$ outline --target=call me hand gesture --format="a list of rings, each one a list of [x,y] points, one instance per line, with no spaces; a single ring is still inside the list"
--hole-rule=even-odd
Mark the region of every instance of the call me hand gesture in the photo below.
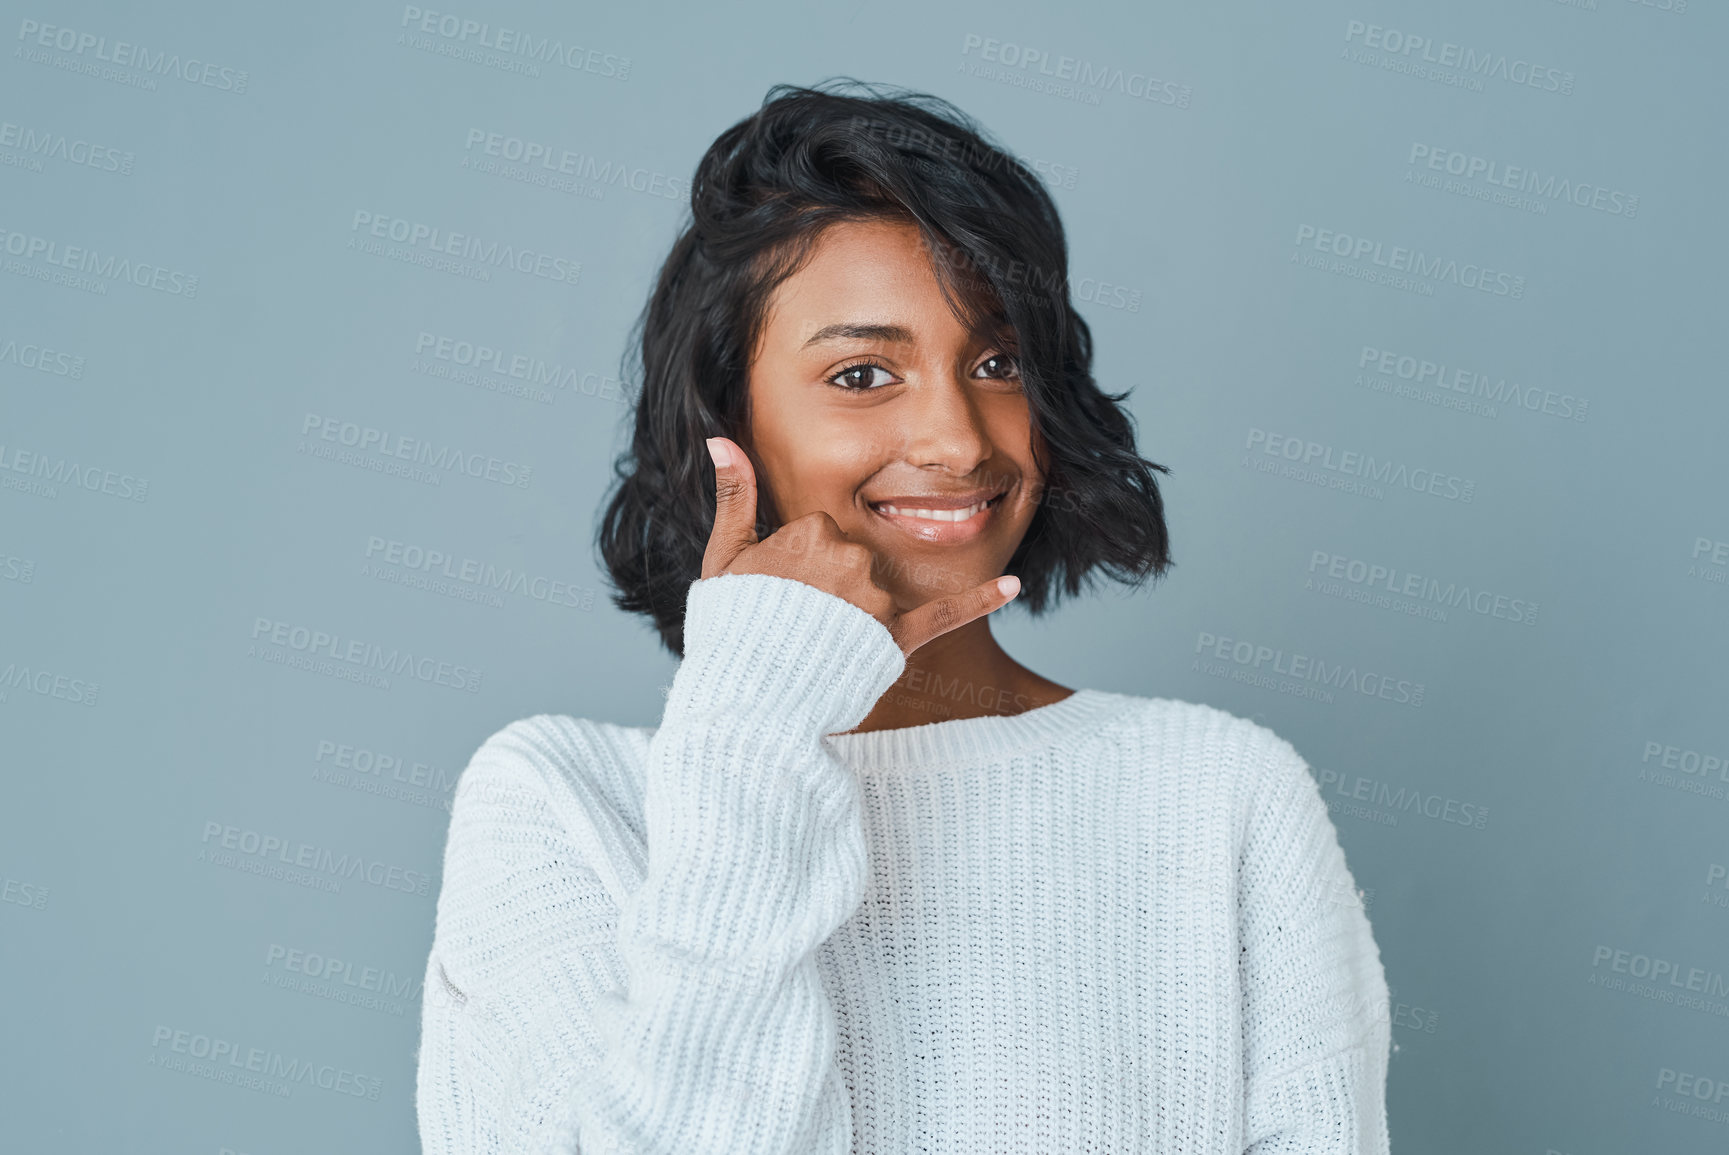
[[[730,573],[760,573],[797,580],[841,598],[870,614],[886,627],[907,657],[931,640],[990,613],[1008,603],[1020,591],[1019,579],[1010,575],[992,579],[972,589],[934,599],[903,613],[895,613],[892,596],[872,579],[873,550],[848,538],[829,514],[818,510],[787,523],[762,541],[756,535],[757,494],[753,467],[742,449],[724,436],[707,440],[716,468],[716,514],[700,572],[703,579]]]

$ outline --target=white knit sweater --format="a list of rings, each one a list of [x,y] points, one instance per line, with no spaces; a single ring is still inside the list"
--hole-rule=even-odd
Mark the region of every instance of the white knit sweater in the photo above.
[[[729,574],[690,586],[685,650],[657,730],[536,714],[488,737],[460,779],[450,826],[424,998],[416,1106],[424,1151],[603,1155],[1071,1155],[1384,1153],[1390,1000],[1377,947],[1326,807],[1302,757],[1269,729],[1208,706],[1092,690],[1025,712],[847,735],[906,667],[888,629],[853,604],[796,580]]]

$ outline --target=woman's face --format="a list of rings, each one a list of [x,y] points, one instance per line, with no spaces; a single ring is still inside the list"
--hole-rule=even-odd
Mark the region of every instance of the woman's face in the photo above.
[[[760,500],[785,523],[815,511],[827,512],[847,537],[871,548],[876,557],[874,577],[903,611],[1002,575],[1033,518],[1043,481],[1034,458],[1030,415],[1011,349],[963,328],[943,298],[919,231],[910,224],[878,220],[840,223],[825,229],[807,265],[776,288],[749,376],[749,447],[755,463]]]

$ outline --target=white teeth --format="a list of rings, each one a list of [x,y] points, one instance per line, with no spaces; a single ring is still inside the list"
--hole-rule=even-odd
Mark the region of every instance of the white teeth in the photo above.
[[[979,502],[964,509],[948,510],[904,509],[884,503],[878,507],[884,513],[942,521],[958,522],[969,519],[986,506],[989,502]]]

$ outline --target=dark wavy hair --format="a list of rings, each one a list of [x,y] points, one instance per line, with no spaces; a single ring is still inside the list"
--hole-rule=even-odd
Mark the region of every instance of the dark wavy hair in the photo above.
[[[684,607],[689,587],[698,577],[713,519],[716,486],[704,439],[724,435],[748,450],[748,374],[772,292],[807,261],[823,228],[841,221],[891,218],[918,226],[944,296],[960,321],[1011,340],[1046,481],[1034,517],[1008,567],[1023,583],[1015,604],[1038,616],[1064,592],[1077,595],[1095,568],[1135,586],[1173,565],[1155,471],[1171,472],[1137,454],[1132,416],[1091,377],[1092,334],[1069,300],[1067,241],[1056,207],[1039,178],[957,107],[935,96],[840,78],[811,87],[775,85],[757,111],[720,134],[704,155],[692,179],[690,213],[631,332],[620,378],[634,387],[633,440],[619,458],[597,539],[620,609],[650,615],[666,647],[682,659]],[[759,508],[759,539],[778,529],[772,509]]]

